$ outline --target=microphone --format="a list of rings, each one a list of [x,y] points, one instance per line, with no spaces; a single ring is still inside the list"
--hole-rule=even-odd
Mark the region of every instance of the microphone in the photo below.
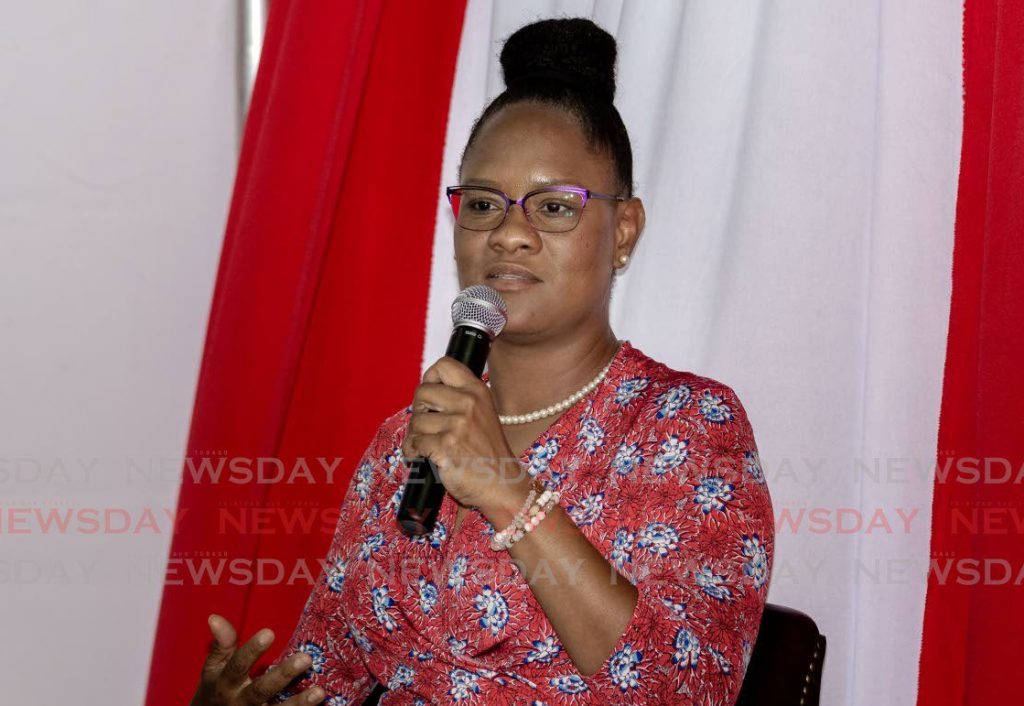
[[[482,375],[492,340],[504,329],[507,318],[507,306],[497,291],[487,285],[473,285],[461,291],[452,304],[453,329],[446,354],[467,366],[479,379]],[[428,534],[433,530],[442,502],[445,490],[434,465],[428,458],[416,458],[407,461],[410,472],[404,488],[397,516],[398,525],[407,536],[416,537]]]

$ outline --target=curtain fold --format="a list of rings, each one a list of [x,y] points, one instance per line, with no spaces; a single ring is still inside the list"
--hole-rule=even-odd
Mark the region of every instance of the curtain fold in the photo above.
[[[340,502],[358,458],[381,420],[404,405],[418,380],[423,341],[422,302],[426,299],[445,125],[464,8],[460,0],[412,5],[365,0],[340,3],[276,0],[271,5],[262,57],[246,127],[210,314],[186,457],[205,472],[194,473],[186,462],[177,508],[182,518],[172,543],[150,669],[147,705],[186,704],[194,691],[209,638],[206,616],[215,611],[231,620],[243,641],[261,627],[271,627],[278,638],[256,668],[275,660],[294,626],[332,535]]]
[[[1009,676],[1017,671],[1024,630],[1024,609],[1020,598],[1024,579],[1024,543],[1020,542],[1024,520],[1024,352],[1024,130],[1024,5],[1014,0],[967,0],[964,15],[964,124],[952,274],[952,295],[936,467],[949,473],[937,475],[934,490],[931,556],[932,564],[925,611],[918,705],[927,706],[1009,703],[1020,701],[1020,689]]]

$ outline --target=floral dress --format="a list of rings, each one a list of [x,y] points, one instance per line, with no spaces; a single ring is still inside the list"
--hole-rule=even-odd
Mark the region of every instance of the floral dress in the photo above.
[[[432,535],[410,540],[400,530],[395,520],[406,472],[400,450],[411,408],[397,412],[382,424],[353,475],[323,573],[313,589],[284,655],[300,650],[312,656],[312,667],[277,697],[279,701],[317,683],[327,692],[326,704],[359,706],[378,682],[387,688],[380,705],[472,704],[573,706],[585,704],[689,704],[708,706],[733,705],[755,640],[768,586],[774,539],[771,503],[748,418],[734,391],[720,382],[688,372],[673,371],[625,341],[600,385],[555,421],[521,457],[530,473],[561,493],[561,507],[613,568],[638,588],[639,601],[625,631],[598,672],[584,677],[576,668],[508,552],[495,552],[487,546],[494,529],[479,512],[468,511],[457,533],[451,533],[458,505],[446,494]]]

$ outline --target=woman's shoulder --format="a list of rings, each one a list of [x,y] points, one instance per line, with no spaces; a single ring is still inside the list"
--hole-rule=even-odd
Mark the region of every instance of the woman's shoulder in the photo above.
[[[643,387],[643,402],[646,406],[657,409],[656,414],[660,413],[660,417],[675,416],[671,411],[689,407],[711,422],[720,422],[730,421],[740,414],[745,420],[746,414],[738,394],[732,386],[717,378],[690,370],[677,369],[648,355],[631,345],[626,366],[632,370],[627,370],[623,382],[638,381]]]

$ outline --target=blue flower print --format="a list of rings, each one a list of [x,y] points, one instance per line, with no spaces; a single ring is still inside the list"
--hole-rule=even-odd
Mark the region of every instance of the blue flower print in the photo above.
[[[707,647],[707,651],[714,661],[722,674],[727,675],[731,674],[732,668],[730,661],[725,657],[723,653],[711,647]]]
[[[666,418],[673,419],[677,414],[679,410],[690,402],[692,397],[691,387],[685,385],[679,385],[671,388],[657,397],[657,401],[660,406],[655,418],[662,419]]]
[[[356,644],[362,650],[367,653],[373,652],[374,648],[372,644],[363,632],[353,624],[350,622],[348,625],[349,628],[348,635]]]
[[[360,547],[359,558],[365,561],[370,559],[372,555],[384,546],[385,542],[385,535],[381,531],[367,537]]]
[[[593,454],[600,447],[604,445],[604,438],[605,434],[604,430],[595,418],[586,415],[580,430],[577,434],[577,438],[582,440],[581,445],[589,454]]]
[[[678,620],[685,620],[689,617],[686,611],[687,604],[683,603],[676,603],[671,598],[661,598],[663,604],[671,611],[672,617]]]
[[[422,652],[414,648],[409,651],[408,656],[412,657],[418,661],[423,662],[432,660],[435,657],[431,651]]]
[[[453,589],[459,589],[465,585],[465,576],[468,566],[468,556],[460,554],[453,561],[450,569],[447,581],[448,588]]]
[[[364,460],[357,469],[356,473],[357,483],[355,489],[359,498],[364,501],[369,497],[372,479],[373,469],[373,464],[368,460]]]
[[[641,378],[632,378],[623,381],[617,386],[614,399],[617,404],[622,405],[627,405],[639,396],[643,390],[647,388],[650,382],[649,378],[643,377]]]
[[[474,599],[475,607],[483,613],[479,619],[479,623],[481,627],[490,629],[492,635],[497,635],[508,621],[509,616],[507,602],[500,592],[486,584],[481,592]]]
[[[388,690],[395,690],[412,684],[415,676],[415,670],[404,664],[399,664],[394,673],[387,683]]]
[[[325,706],[351,706],[352,702],[349,698],[342,695],[333,695],[324,702]]]
[[[405,466],[405,460],[400,446],[393,449],[386,457],[385,459],[388,466],[388,472],[393,477],[397,476]]]
[[[447,529],[444,523],[438,519],[435,524],[430,534],[412,537],[411,541],[418,544],[428,544],[435,549],[439,549],[447,536]]]
[[[374,502],[371,507],[366,519],[363,521],[362,526],[367,527],[374,524],[380,516],[380,508],[378,503]]]
[[[400,507],[402,498],[405,488],[404,484],[398,486],[392,497],[390,502],[393,509],[396,513]]]
[[[611,559],[617,568],[623,568],[624,564],[631,563],[631,556],[635,535],[624,528],[620,528],[615,533],[612,544]]]
[[[463,655],[468,644],[468,640],[460,640],[453,636],[448,638],[449,651],[454,655]]]
[[[474,695],[480,692],[477,675],[460,668],[456,668],[451,671],[449,675],[452,685],[448,692],[455,701],[462,701],[470,698]]]
[[[650,471],[655,475],[662,476],[677,468],[688,459],[689,440],[680,438],[674,434],[668,436],[661,444]]]
[[[717,600],[724,601],[731,597],[731,591],[724,585],[725,579],[725,575],[715,574],[709,566],[705,566],[702,570],[695,572],[694,576],[697,585],[702,589],[704,593]]]
[[[557,688],[559,692],[567,694],[577,694],[585,692],[588,688],[580,676],[573,675],[557,677],[549,679],[549,684],[553,687]]]
[[[757,533],[748,536],[743,534],[743,556],[748,559],[743,565],[744,574],[752,578],[755,588],[762,588],[768,580],[768,561],[766,549]]]
[[[672,656],[672,661],[680,670],[696,668],[701,651],[701,647],[699,641],[688,628],[679,628],[674,639],[674,644],[675,650]]]
[[[651,552],[659,556],[666,556],[670,550],[677,550],[679,538],[677,531],[672,526],[657,522],[648,524],[640,533],[640,538],[636,545],[642,548],[646,548]]]
[[[376,587],[371,590],[373,611],[379,623],[390,633],[397,627],[397,623],[392,615],[388,612],[394,605],[394,600],[389,594],[389,589],[386,585],[380,587]]]
[[[752,655],[753,643],[748,640],[742,640],[742,661],[744,672],[745,672],[749,664]]]
[[[744,469],[751,477],[754,481],[760,484],[765,484],[765,479],[758,452],[755,450],[745,452],[744,457]]]
[[[529,456],[530,461],[528,471],[531,476],[535,476],[547,470],[552,459],[558,454],[560,446],[557,439],[552,438],[543,443],[537,443],[532,446]]]
[[[305,674],[322,673],[326,660],[323,647],[311,641],[307,641],[298,646],[298,650],[310,656],[312,663]]]
[[[603,501],[604,497],[604,493],[596,493],[583,498],[577,506],[571,506],[568,511],[577,526],[583,526],[592,524],[600,518],[604,509]]]
[[[640,672],[636,667],[642,660],[642,652],[633,649],[632,645],[627,643],[623,648],[612,655],[609,662],[609,672],[613,683],[619,687],[620,691],[625,692],[632,688],[639,687]]]
[[[437,605],[438,599],[438,590],[436,585],[432,582],[427,580],[421,575],[418,580],[419,590],[419,603],[424,614],[429,614],[432,609]]]
[[[733,415],[730,407],[723,402],[723,398],[712,394],[710,390],[705,390],[699,402],[699,407],[701,413],[707,421],[715,424],[723,424],[733,419]]]
[[[553,635],[549,635],[543,640],[536,640],[531,643],[534,649],[529,651],[523,662],[528,663],[536,662],[543,663],[550,663],[561,651],[561,646]]]
[[[326,580],[329,590],[333,592],[341,592],[345,579],[347,562],[339,559],[333,565],[327,573]]]
[[[736,488],[732,483],[726,483],[722,477],[708,477],[701,480],[695,487],[695,492],[693,503],[699,505],[705,515],[710,514],[712,510],[724,511],[727,503],[733,500],[732,491]]]
[[[618,449],[615,457],[612,462],[612,467],[620,476],[627,476],[643,463],[643,457],[639,452],[639,445],[635,443],[629,444],[623,443]]]

